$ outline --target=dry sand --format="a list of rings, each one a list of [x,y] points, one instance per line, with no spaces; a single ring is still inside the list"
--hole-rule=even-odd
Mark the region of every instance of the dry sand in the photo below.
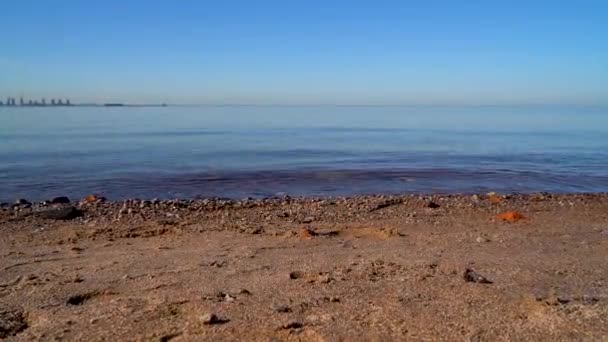
[[[22,205],[0,210],[0,336],[10,340],[137,340],[178,341],[201,340],[263,341],[452,340],[490,341],[509,340],[608,340],[608,195],[552,195],[500,196],[376,196],[328,199],[287,199],[236,201],[219,200],[98,202],[69,205]],[[518,210],[526,219],[505,223],[495,216],[508,210]]]

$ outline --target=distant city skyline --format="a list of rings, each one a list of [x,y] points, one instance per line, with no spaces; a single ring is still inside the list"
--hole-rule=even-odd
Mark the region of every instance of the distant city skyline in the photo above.
[[[32,106],[68,106],[72,105],[71,99],[66,98],[51,98],[48,103],[46,98],[42,98],[38,99],[28,98],[21,96],[17,97],[11,96],[7,96],[4,100],[0,99],[0,106],[17,106],[21,107]]]
[[[178,5],[168,1],[151,3],[144,0],[91,2],[69,0],[58,2],[8,2],[0,15],[0,33],[9,44],[3,44],[0,54],[0,94],[27,94],[32,98],[53,98],[58,92],[84,103],[267,104],[315,104],[410,105],[561,104],[608,105],[608,47],[606,43],[608,2],[596,0],[564,1],[465,2],[363,1],[357,2],[312,0],[304,2],[266,0],[261,2],[242,1],[216,2],[186,0]]]

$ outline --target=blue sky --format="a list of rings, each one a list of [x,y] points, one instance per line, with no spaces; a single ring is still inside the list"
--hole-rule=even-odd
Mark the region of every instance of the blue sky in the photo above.
[[[0,16],[0,96],[69,97],[76,101],[106,101],[190,103],[336,104],[608,104],[608,1],[446,1],[262,1],[116,1],[44,1],[3,1]]]

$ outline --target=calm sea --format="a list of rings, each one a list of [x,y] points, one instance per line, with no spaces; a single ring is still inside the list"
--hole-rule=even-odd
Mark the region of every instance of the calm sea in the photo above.
[[[133,107],[111,108],[80,107],[60,108],[16,108],[0,107],[0,200],[11,201],[21,197],[39,201],[60,195],[78,198],[91,193],[103,194],[112,200],[126,198],[225,197],[235,198],[292,195],[334,196],[374,193],[466,193],[491,191],[508,192],[608,192],[608,108],[539,106],[527,107],[396,107],[304,106],[298,107],[268,106],[199,106],[195,107]]]

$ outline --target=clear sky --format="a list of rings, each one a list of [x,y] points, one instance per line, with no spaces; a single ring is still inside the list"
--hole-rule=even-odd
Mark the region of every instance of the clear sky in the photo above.
[[[450,1],[356,1],[308,0],[304,1],[224,0],[203,1],[107,0],[102,1],[64,0],[49,1],[20,0],[2,2],[0,12],[0,99],[10,95],[32,97],[69,97],[76,101],[102,101],[194,103],[361,104],[608,104],[608,0]]]

